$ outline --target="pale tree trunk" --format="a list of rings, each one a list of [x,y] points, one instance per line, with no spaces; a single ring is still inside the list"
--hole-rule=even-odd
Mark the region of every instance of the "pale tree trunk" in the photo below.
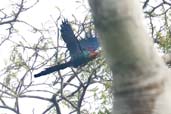
[[[97,31],[101,39],[101,42],[109,65],[113,73],[113,94],[114,98],[113,103],[113,114],[171,114],[171,76],[169,76],[169,70],[157,53],[157,52],[153,47],[152,41],[147,34],[144,27],[142,11],[138,0],[89,0]]]

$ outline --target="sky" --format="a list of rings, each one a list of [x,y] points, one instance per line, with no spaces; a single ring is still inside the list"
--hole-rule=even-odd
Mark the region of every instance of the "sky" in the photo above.
[[[39,0],[39,3],[35,6],[29,10],[21,14],[19,18],[22,20],[24,20],[30,24],[38,28],[42,28],[42,24],[49,25],[49,20],[56,19],[60,14],[58,10],[59,8],[62,13],[63,16],[68,19],[71,20],[73,19],[73,15],[80,21],[84,19],[84,17],[87,13],[85,9],[86,8],[81,7],[81,3],[77,2],[80,1],[85,1],[83,0]],[[24,112],[24,114],[32,114],[34,110],[34,114],[38,114],[44,110],[41,110],[45,108],[42,108],[48,106],[46,105],[41,104],[41,102],[36,100],[33,102],[34,101],[29,99],[27,100],[24,99],[20,101],[21,103],[21,112]],[[6,64],[4,64],[7,60],[9,56],[10,44],[6,44],[0,47],[0,52],[4,52],[2,53],[0,61],[1,67],[2,67]],[[20,33],[25,35],[30,36],[30,41],[34,43],[34,39],[33,39],[35,36],[26,32],[28,28],[26,28],[22,25],[18,24],[17,26]],[[2,0],[0,5],[0,9],[5,8],[6,8],[6,11],[10,13],[12,9],[11,8],[10,4],[12,0],[7,0]],[[14,114],[5,110],[0,110],[0,114]],[[36,0],[28,0],[27,4],[30,4],[34,2]],[[36,109],[33,109],[32,105],[36,105],[37,106]],[[65,110],[65,107],[61,108],[67,112],[67,110]],[[15,38],[18,39],[17,35],[16,37],[12,37],[15,39]],[[14,101],[10,100],[11,104]],[[21,1],[19,0],[13,0],[14,1]],[[0,36],[1,38],[1,33]]]
[[[39,3],[35,6],[32,8],[21,14],[19,18],[34,26],[38,28],[41,28],[42,26],[42,24],[49,26],[49,20],[56,19],[60,14],[58,10],[59,8],[62,13],[63,17],[73,20],[73,15],[80,21],[84,19],[84,17],[87,13],[85,10],[85,8],[81,7],[81,3],[77,2],[80,1],[85,1],[86,3],[86,0],[39,0]],[[4,8],[7,8],[7,11],[11,13],[11,8],[10,5],[10,4],[12,0],[6,0],[2,0],[0,5],[0,9]],[[29,34],[26,29],[29,29],[24,27],[23,28],[23,23],[22,25],[18,24],[17,26],[20,31],[20,33],[25,35],[27,34],[32,35],[34,34]],[[5,60],[9,53],[7,51],[6,53],[4,52],[5,53],[1,56],[0,63],[3,64]],[[30,4],[34,2],[36,0],[27,0],[30,1],[26,4]],[[0,50],[2,52],[4,48],[11,48],[9,47],[1,47]],[[30,36],[30,38],[34,38],[34,36]],[[21,1],[19,0],[13,0],[14,1]],[[3,35],[2,30],[0,35],[0,37],[2,33]],[[10,7],[10,8],[8,8],[6,7]],[[31,40],[29,41],[34,41],[32,40]],[[7,44],[5,45],[10,45],[8,44]]]

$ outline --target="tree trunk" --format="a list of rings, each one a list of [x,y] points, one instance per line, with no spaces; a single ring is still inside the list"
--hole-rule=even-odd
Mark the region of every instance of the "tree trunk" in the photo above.
[[[96,29],[101,39],[100,39],[109,65],[113,73],[113,94],[114,98],[113,103],[113,114],[171,114],[171,79],[169,76],[169,70],[161,58],[157,53],[153,46],[151,38],[150,39],[145,30],[144,24],[144,20],[141,8],[138,0],[88,0],[91,7]]]

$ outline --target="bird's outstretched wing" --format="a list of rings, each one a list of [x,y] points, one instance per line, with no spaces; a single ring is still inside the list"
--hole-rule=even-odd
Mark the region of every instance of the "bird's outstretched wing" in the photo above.
[[[64,20],[61,25],[61,35],[64,41],[65,42],[68,49],[70,53],[71,58],[73,59],[75,56],[79,55],[80,52],[81,54],[81,50],[78,39],[76,37],[74,34],[73,30],[72,30],[71,26],[67,20]]]
[[[99,43],[97,38],[95,37],[90,37],[83,39],[79,40],[80,45],[82,49],[91,51],[92,52],[96,51],[99,47]]]
[[[47,68],[39,73],[34,75],[34,77],[39,77],[47,74],[51,74],[50,73],[58,71],[67,67],[70,67],[72,64],[70,61],[69,62],[57,65]]]

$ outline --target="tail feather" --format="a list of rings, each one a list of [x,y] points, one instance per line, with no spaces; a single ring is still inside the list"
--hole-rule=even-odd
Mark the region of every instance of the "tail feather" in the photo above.
[[[34,77],[38,77],[49,74],[53,72],[55,72],[65,68],[71,66],[71,62],[66,62],[68,63],[65,63],[57,65],[47,68],[43,71],[42,71],[39,73],[34,75]]]

